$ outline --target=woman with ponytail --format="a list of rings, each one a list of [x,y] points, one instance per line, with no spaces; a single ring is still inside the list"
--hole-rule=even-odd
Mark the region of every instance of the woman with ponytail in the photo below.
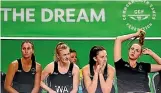
[[[115,90],[113,84],[115,72],[115,70],[109,63],[108,65],[107,59],[108,61],[107,57],[107,53],[104,47],[100,46],[93,46],[90,51],[89,56],[89,64],[83,67],[83,80],[85,88],[83,89],[83,93],[115,93]]]
[[[69,49],[70,49],[68,45],[62,42],[59,42],[56,47],[55,50],[55,57],[54,55],[55,60],[47,65],[42,72],[41,79],[41,87],[45,89],[48,93],[77,93],[79,84],[79,67],[68,59],[70,59],[70,53]],[[43,81],[47,78],[47,83],[46,85]]]
[[[34,45],[29,41],[24,41],[21,46],[22,58],[16,60],[12,62],[9,66],[8,71],[6,75],[5,84],[5,89],[6,89],[8,93],[38,93],[39,91],[41,75],[41,65],[35,61],[34,49]]]
[[[140,30],[135,33],[121,36],[118,36],[115,41],[114,50],[114,57],[115,65],[117,80],[118,89],[118,93],[141,93],[150,92],[150,89],[148,83],[149,82],[148,75],[149,72],[155,72],[161,70],[161,62],[160,57],[151,50],[147,48],[143,49],[142,48],[144,41],[145,31],[141,30]],[[122,59],[121,52],[121,44],[125,41],[132,38],[135,38],[133,39],[139,38],[139,43],[134,43],[129,49],[128,56],[128,60],[126,61]],[[137,61],[138,59],[142,54],[145,54],[150,56],[158,63],[156,64],[152,64],[145,62],[139,62]]]

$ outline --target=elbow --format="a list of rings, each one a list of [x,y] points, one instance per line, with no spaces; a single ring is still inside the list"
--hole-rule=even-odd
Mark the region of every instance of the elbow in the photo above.
[[[111,91],[111,89],[107,88],[103,88],[102,91],[104,93],[110,93]]]
[[[40,87],[43,87],[44,83],[42,80],[40,83]]]
[[[90,88],[86,88],[87,92],[88,93],[95,93],[94,89],[93,89],[89,87]]]
[[[160,66],[161,64],[161,57],[158,63],[159,63]]]
[[[110,90],[109,92],[107,89],[101,92],[105,93],[110,93]]]
[[[72,90],[74,92],[72,93],[77,93],[78,92],[78,88],[76,88]]]
[[[88,88],[87,91],[89,93],[95,93],[96,90],[91,88]]]
[[[39,87],[34,87],[31,93],[38,93],[40,91],[42,90],[39,90]]]
[[[95,91],[91,90],[87,90],[88,93],[95,93]]]
[[[9,90],[11,86],[6,84],[4,84],[4,88],[6,91],[10,91]]]
[[[39,92],[38,91],[40,90],[40,86],[41,85],[37,86],[34,87],[35,91]]]

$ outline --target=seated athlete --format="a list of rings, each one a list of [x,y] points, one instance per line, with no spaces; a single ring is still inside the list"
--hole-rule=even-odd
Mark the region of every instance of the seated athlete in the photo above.
[[[7,93],[4,88],[4,84],[6,75],[5,73],[1,71],[1,93]]]
[[[5,82],[5,88],[8,93],[38,93],[40,85],[41,73],[42,69],[41,71],[41,65],[35,61],[34,50],[34,46],[30,41],[26,41],[22,43],[21,48],[22,54],[22,58],[16,60],[12,62],[9,66],[8,71],[6,75]]]
[[[161,71],[159,71],[159,78],[160,78],[158,82],[159,82],[157,85],[156,89],[156,93],[161,93]]]
[[[150,92],[150,89],[148,83],[149,83],[148,74],[150,72],[155,72],[161,70],[161,61],[158,55],[156,54],[151,50],[147,48],[143,49],[142,48],[144,41],[145,31],[141,30],[140,30],[135,33],[121,36],[118,36],[115,41],[114,50],[114,57],[115,65],[117,80],[118,89],[118,93],[141,93]],[[133,37],[135,38],[139,37],[139,43],[134,43],[129,49],[128,55],[128,59],[126,62],[123,58],[122,60],[121,51],[122,51],[121,44],[125,41]],[[139,62],[137,61],[141,54],[148,55],[149,55],[159,64],[152,64],[145,62]]]
[[[83,93],[114,93],[115,89],[114,91],[113,83],[115,72],[115,70],[111,65],[107,64],[107,54],[105,48],[104,48],[101,46],[95,46],[91,48],[89,56],[89,64],[83,67],[83,77],[85,88],[83,91]]]
[[[79,84],[79,67],[75,64],[69,61],[70,55],[69,47],[65,44],[65,43],[61,42],[57,44],[56,48],[55,52],[56,50],[56,59],[55,61],[48,64],[42,72],[41,78],[42,82],[41,83],[41,87],[45,89],[49,93],[77,93]],[[48,77],[47,81],[48,83],[46,86],[45,83],[42,81],[47,77]]]
[[[72,62],[76,64],[77,62],[77,53],[74,49],[70,49],[70,60],[69,58],[70,62]]]

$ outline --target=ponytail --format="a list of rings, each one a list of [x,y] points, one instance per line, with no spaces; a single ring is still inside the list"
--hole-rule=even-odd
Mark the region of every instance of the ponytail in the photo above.
[[[139,43],[142,47],[144,44],[145,33],[141,32],[140,33]]]
[[[141,32],[140,33],[139,37],[136,37],[129,42],[128,45],[130,44],[138,38],[139,38],[139,40],[138,44],[142,46],[144,45],[145,33]]]
[[[33,53],[31,57],[32,62],[35,62],[35,55]]]

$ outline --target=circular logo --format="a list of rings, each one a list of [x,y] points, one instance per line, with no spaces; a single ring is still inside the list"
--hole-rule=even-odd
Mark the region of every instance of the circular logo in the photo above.
[[[157,19],[156,18],[156,12],[154,7],[153,4],[152,5],[149,1],[145,0],[132,0],[128,2],[123,9],[122,13],[122,17],[123,21],[127,22],[126,23],[126,25],[130,30],[137,31],[138,29],[142,29],[145,30],[149,29],[152,25],[153,20]]]
[[[36,73],[36,69],[34,68],[31,69],[32,74],[35,74]]]

